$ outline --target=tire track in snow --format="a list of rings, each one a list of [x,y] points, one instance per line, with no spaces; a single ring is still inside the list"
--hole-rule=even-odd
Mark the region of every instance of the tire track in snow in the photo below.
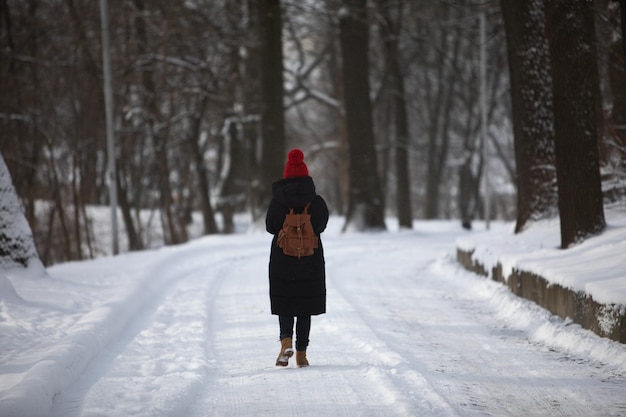
[[[576,416],[589,415],[619,415],[622,406],[616,400],[623,378],[604,382],[602,375],[594,366],[582,367],[575,363],[564,363],[555,367],[559,354],[529,343],[524,334],[509,329],[495,322],[492,311],[482,305],[480,298],[474,299],[464,293],[477,282],[466,284],[476,277],[472,276],[457,279],[440,275],[431,267],[411,262],[415,250],[434,252],[430,262],[438,257],[435,247],[424,238],[424,247],[397,245],[396,240],[386,241],[387,234],[373,239],[372,250],[345,256],[352,249],[338,246],[333,250],[340,262],[330,265],[332,289],[337,292],[360,319],[353,322],[344,340],[359,348],[364,362],[368,361],[392,383],[385,388],[403,400],[416,415],[446,416],[532,415]],[[371,265],[364,276],[355,276],[354,271],[364,272],[363,264]],[[380,352],[379,360],[371,360],[371,351]],[[588,393],[590,383],[595,388]],[[595,389],[596,384],[606,386]]]
[[[421,374],[413,369],[406,369],[409,361],[382,340],[359,309],[335,288],[329,278],[329,315],[314,317],[308,355],[313,366],[304,369],[276,368],[273,363],[279,347],[277,318],[270,315],[267,291],[267,259],[263,257],[248,265],[244,262],[236,262],[218,274],[225,274],[211,289],[206,298],[214,300],[209,307],[210,329],[207,333],[212,343],[207,355],[214,366],[203,391],[184,414],[190,416],[223,415],[227,416],[250,415],[288,415],[307,416],[334,415],[338,416],[441,415],[457,415]],[[327,269],[345,276],[344,271],[333,271],[332,265]],[[344,260],[346,255],[339,253],[338,257]]]
[[[513,302],[520,300],[498,284],[461,270],[459,266],[441,257],[430,266],[424,275],[426,285],[439,285],[447,291],[457,308],[445,311],[451,319],[462,322],[464,315],[475,325],[452,340],[458,343],[464,338],[462,350],[448,341],[450,334],[438,333],[433,336],[442,344],[448,343],[448,347],[444,350],[443,363],[449,357],[453,357],[454,361],[447,361],[451,366],[442,372],[436,383],[440,386],[446,385],[451,393],[450,397],[464,409],[481,406],[492,415],[543,415],[564,416],[621,415],[624,409],[624,401],[619,393],[623,389],[624,377],[614,374],[610,368],[587,360],[578,360],[565,353],[529,341],[527,334],[510,328],[495,318],[498,312],[488,302],[488,294],[501,292]],[[531,303],[524,300],[529,309],[541,310],[544,314],[550,315]],[[562,321],[553,316],[553,320]]]
[[[213,364],[206,386],[186,412],[186,416],[201,416],[212,415],[229,416],[252,415],[258,416],[275,415],[319,416],[332,414],[336,416],[354,416],[354,406],[361,401],[360,394],[352,388],[346,377],[319,362],[308,368],[296,369],[293,358],[289,368],[277,368],[274,364],[279,347],[278,338],[278,318],[270,314],[269,307],[267,272],[268,252],[266,247],[263,256],[232,260],[228,267],[218,272],[224,276],[209,291],[206,297],[212,301],[209,306],[209,325],[208,336],[212,343],[207,353]],[[342,401],[345,397],[352,398],[351,404]]]
[[[397,268],[405,268],[401,265],[391,265],[385,261],[387,250],[395,251],[399,248],[389,247],[378,239],[386,236],[371,235],[371,248],[363,253],[362,248],[367,246],[361,240],[358,245],[362,250],[354,251],[349,238],[339,246],[332,248],[333,256],[327,265],[329,294],[329,321],[326,331],[335,329],[340,341],[333,349],[338,350],[346,349],[350,351],[352,364],[369,382],[365,388],[369,397],[377,398],[377,402],[384,404],[384,415],[453,416],[457,414],[446,400],[431,384],[419,370],[411,366],[414,362],[401,347],[407,343],[399,344],[385,336],[381,330],[392,327],[392,331],[402,331],[395,328],[395,321],[386,310],[393,308],[394,298],[410,292],[410,288],[396,288],[397,283],[388,281],[387,276],[397,276]],[[372,311],[378,302],[384,307],[382,317],[375,316],[380,310]],[[368,265],[367,272],[369,276],[359,276],[363,264]],[[373,297],[361,300],[359,296],[360,291],[371,294]],[[410,335],[406,330],[402,335],[405,339]],[[359,239],[370,238],[367,234]],[[380,247],[385,247],[386,251],[381,251]],[[333,263],[332,258],[339,260]]]
[[[222,415],[227,416],[251,415],[347,416],[432,415],[433,405],[421,398],[414,401],[406,400],[424,391],[421,377],[413,371],[403,372],[402,380],[398,382],[398,372],[394,367],[404,362],[396,353],[379,353],[377,344],[381,343],[363,320],[356,315],[344,298],[335,296],[330,302],[332,311],[348,306],[342,314],[314,317],[308,356],[312,364],[309,368],[296,369],[293,363],[287,368],[276,368],[274,362],[279,347],[277,318],[269,313],[266,254],[263,258],[252,258],[252,263],[233,261],[229,267],[217,273],[226,275],[212,286],[206,298],[213,300],[208,314],[210,318],[208,336],[212,343],[207,354],[213,364],[204,390],[184,414],[188,416]],[[407,382],[413,382],[413,388],[407,388]]]
[[[64,417],[98,415],[105,409],[109,415],[173,415],[180,415],[179,410],[185,407],[188,399],[203,383],[208,365],[204,354],[205,348],[206,300],[196,295],[204,293],[220,277],[210,272],[215,268],[229,264],[231,260],[221,256],[222,251],[229,252],[233,248],[214,248],[210,251],[200,242],[177,247],[165,248],[163,258],[144,272],[145,278],[136,280],[143,292],[138,300],[125,300],[127,304],[132,304],[133,312],[121,315],[128,321],[120,325],[120,330],[91,362],[82,377],[70,388],[56,399],[51,416]],[[164,385],[169,388],[165,391],[159,388]]]

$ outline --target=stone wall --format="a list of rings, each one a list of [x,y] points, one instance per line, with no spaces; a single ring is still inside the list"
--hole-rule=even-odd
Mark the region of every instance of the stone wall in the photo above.
[[[564,319],[569,318],[584,328],[592,331],[599,335],[626,344],[626,313],[623,306],[607,305],[598,303],[589,295],[583,292],[576,292],[556,284],[550,284],[545,278],[529,272],[514,269],[508,277],[504,276],[501,265],[497,264],[491,271],[487,271],[483,265],[473,258],[473,251],[468,251],[457,249],[457,260],[467,269],[476,273],[490,278],[505,285],[516,295],[532,301],[556,315]]]

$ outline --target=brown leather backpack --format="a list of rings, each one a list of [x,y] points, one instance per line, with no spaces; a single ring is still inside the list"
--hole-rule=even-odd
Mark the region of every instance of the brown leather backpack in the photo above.
[[[310,256],[314,254],[314,249],[318,248],[318,236],[315,235],[311,222],[311,215],[307,212],[311,202],[306,204],[302,213],[294,213],[294,209],[290,207],[290,212],[286,214],[282,229],[279,232],[277,242],[278,247],[280,247],[286,255],[300,258],[304,256]]]

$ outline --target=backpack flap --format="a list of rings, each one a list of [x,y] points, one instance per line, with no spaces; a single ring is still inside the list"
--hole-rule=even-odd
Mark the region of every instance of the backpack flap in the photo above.
[[[303,213],[294,213],[292,208],[286,216],[283,225],[278,235],[277,244],[283,251],[286,255],[298,257],[313,255],[315,247],[318,248],[318,239],[313,230],[310,218],[312,217],[307,213],[308,203]]]

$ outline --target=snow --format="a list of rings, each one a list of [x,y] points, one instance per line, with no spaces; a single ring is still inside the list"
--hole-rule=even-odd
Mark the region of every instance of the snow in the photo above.
[[[457,238],[457,247],[468,251],[474,249],[474,255],[489,271],[500,262],[505,277],[510,275],[513,269],[531,272],[543,277],[550,283],[591,295],[594,300],[602,304],[613,304],[626,306],[626,215],[624,206],[615,206],[604,209],[608,228],[601,234],[590,238],[567,250],[559,249],[560,243],[559,219],[541,220],[523,234],[513,235],[513,224],[500,225],[495,232],[474,233]]]
[[[0,154],[0,200],[3,204],[0,208],[0,269],[4,265],[8,266],[15,263],[22,264],[26,264],[28,259],[36,257],[36,251],[29,225],[22,212],[20,203],[15,192],[10,174],[3,157]]]
[[[529,267],[556,282],[593,292],[594,298],[624,304],[623,288],[626,217],[621,209],[608,212],[608,232],[567,251],[558,250],[558,225],[546,221],[518,236],[512,236],[513,224],[493,222],[489,232],[480,223],[469,233],[452,221],[416,221],[414,231],[400,230],[389,220],[387,232],[342,234],[343,218],[332,218],[323,238],[327,265],[328,314],[313,318],[307,368],[273,366],[279,350],[277,318],[269,313],[267,266],[271,235],[258,232],[203,237],[182,245],[58,265],[46,269],[34,262],[26,269],[0,270],[0,417],[146,416],[375,416],[626,415],[626,346],[597,336],[512,294],[502,285],[463,270],[455,261],[456,244],[474,248],[485,263],[499,261],[507,268]]]

